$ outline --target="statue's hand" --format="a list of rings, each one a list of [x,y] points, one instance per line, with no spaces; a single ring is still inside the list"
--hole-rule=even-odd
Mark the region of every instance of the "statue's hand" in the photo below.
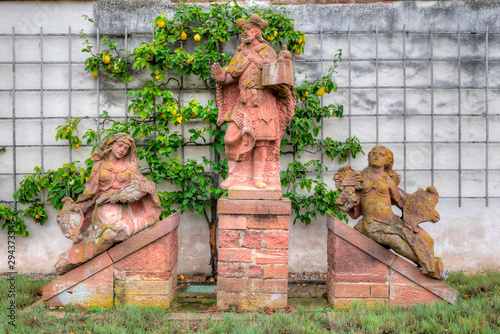
[[[218,64],[217,62],[212,65],[212,69],[215,79],[219,82],[224,82],[225,80],[226,75],[225,74],[222,70],[219,63]]]

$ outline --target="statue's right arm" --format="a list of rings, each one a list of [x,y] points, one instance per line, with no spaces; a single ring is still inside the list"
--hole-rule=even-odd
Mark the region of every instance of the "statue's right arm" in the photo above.
[[[360,191],[356,191],[357,201],[357,203],[347,212],[349,216],[353,219],[357,219],[358,218],[362,215],[361,204],[361,193]]]

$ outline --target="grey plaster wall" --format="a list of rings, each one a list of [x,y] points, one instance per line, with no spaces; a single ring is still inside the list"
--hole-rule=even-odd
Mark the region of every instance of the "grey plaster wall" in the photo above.
[[[496,221],[500,211],[500,38],[499,5],[494,1],[454,1],[424,2],[405,1],[383,4],[329,5],[287,5],[298,29],[307,32],[306,54],[295,57],[296,79],[303,80],[306,73],[313,79],[328,69],[337,49],[343,49],[343,61],[336,76],[339,92],[323,96],[323,103],[344,104],[345,118],[325,120],[323,135],[340,141],[353,134],[361,140],[366,152],[378,142],[387,146],[395,153],[395,168],[403,177],[402,185],[409,193],[434,183],[442,197],[438,209],[442,218],[439,223],[422,225],[435,238],[436,252],[450,269],[476,269],[500,266],[500,229]],[[100,1],[96,2],[2,2],[0,7],[12,13],[0,23],[0,48],[10,51],[0,53],[0,130],[8,135],[0,138],[0,145],[7,148],[0,161],[0,200],[10,200],[13,189],[13,153],[15,149],[17,182],[36,165],[55,169],[70,159],[84,161],[90,154],[89,147],[71,150],[54,140],[55,129],[67,116],[92,117],[82,121],[80,128],[96,127],[93,117],[105,109],[115,118],[125,117],[126,101],[123,96],[124,85],[101,76],[98,82],[83,71],[85,55],[80,53],[81,41],[74,35],[69,44],[67,36],[44,37],[43,60],[61,63],[45,64],[43,75],[40,74],[40,36],[16,36],[16,75],[12,76],[12,25],[18,33],[38,34],[42,24],[44,33],[67,33],[70,24],[74,33],[82,28],[95,34],[95,27],[80,18],[81,14],[93,16],[105,33],[123,35],[126,26],[131,35],[126,39],[130,49],[148,37],[143,33],[150,33],[147,23],[163,12],[173,15],[177,5],[161,1]],[[31,238],[17,238],[18,272],[51,272],[59,254],[69,247],[70,241],[63,238],[55,222],[55,212],[51,212],[49,221],[42,227],[30,223]],[[290,226],[290,272],[326,271],[326,229],[324,216],[306,226],[300,223]],[[179,271],[185,273],[209,272],[208,224],[201,217],[187,212],[182,217],[179,233]],[[197,99],[206,102],[213,98],[196,79],[185,77],[181,100]],[[72,51],[70,106],[67,92],[45,92],[41,106],[40,78],[45,89],[68,89],[68,49]],[[210,154],[207,148],[190,148],[178,157],[199,158]],[[324,174],[324,181],[334,188],[332,177],[341,164],[327,162],[330,172]],[[357,170],[366,167],[366,157],[362,155],[348,162]],[[17,91],[14,106],[10,94],[14,79]],[[0,258],[7,259],[6,247],[1,247]],[[7,271],[6,261],[0,261],[0,272]],[[16,136],[12,137],[14,113],[16,117]],[[225,46],[230,54],[235,47],[234,42]],[[0,244],[6,244],[6,235],[1,233]],[[285,156],[281,163],[283,170],[289,161]],[[318,159],[320,155],[307,155],[307,159]],[[198,125],[183,126],[182,132]],[[161,190],[168,189],[169,185],[160,185]],[[128,86],[134,88],[140,79]],[[489,32],[486,44],[486,25]]]

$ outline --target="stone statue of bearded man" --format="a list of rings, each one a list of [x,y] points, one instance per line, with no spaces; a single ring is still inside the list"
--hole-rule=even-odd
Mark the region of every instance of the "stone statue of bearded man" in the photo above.
[[[219,108],[218,125],[228,123],[225,139],[225,152],[229,162],[229,177],[221,184],[221,188],[229,190],[233,195],[239,191],[265,190],[272,195],[266,199],[281,198],[281,189],[279,171],[279,152],[281,138],[294,113],[296,103],[291,53],[284,48],[277,57],[275,51],[263,40],[262,33],[269,23],[254,14],[247,19],[238,19],[237,24],[242,31],[242,42],[228,66],[222,69],[217,62],[211,67],[217,82],[217,103]],[[260,197],[254,193],[254,198]]]

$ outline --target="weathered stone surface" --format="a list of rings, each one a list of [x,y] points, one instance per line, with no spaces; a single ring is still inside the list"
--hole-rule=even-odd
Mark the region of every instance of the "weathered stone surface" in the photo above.
[[[267,249],[288,249],[289,235],[288,231],[265,231],[264,234],[264,238],[265,244]]]
[[[98,273],[108,267],[113,263],[107,252],[100,255],[67,273],[55,280],[49,283],[43,287],[43,300],[45,301],[62,292],[74,286],[80,282]]]
[[[224,292],[218,291],[217,298],[217,302],[218,308],[222,310],[241,309],[252,311],[256,311],[267,307],[275,309],[282,309],[287,307],[287,293],[279,294],[261,294],[253,292],[243,291],[245,292]]]
[[[217,291],[232,292],[240,292],[249,290],[251,287],[251,280],[247,279],[239,278],[219,278],[217,281]]]
[[[248,216],[248,229],[272,229],[289,230],[289,215],[268,216],[264,215],[257,215],[253,216]]]
[[[253,14],[247,19],[239,18],[236,23],[242,31],[242,42],[229,64],[223,68],[217,62],[212,65],[213,74],[217,82],[217,104],[219,111],[217,122],[218,126],[228,123],[224,139],[225,149],[229,167],[228,178],[221,183],[219,187],[229,190],[229,198],[264,199],[281,199],[280,167],[278,151],[283,133],[294,114],[296,101],[294,87],[292,55],[284,46],[278,57],[274,51],[262,37],[262,33],[268,25],[267,20],[262,20],[258,14]]]
[[[258,280],[254,280],[255,292],[260,293],[267,293],[274,294],[278,293],[282,294],[286,294],[287,290],[288,281],[285,279],[266,279],[262,280],[260,279],[256,279]]]
[[[248,272],[248,277],[251,278],[262,278],[262,266],[258,265],[251,265]]]
[[[96,256],[119,242],[126,240],[151,225],[156,223],[162,211],[161,203],[157,194],[155,184],[144,177],[138,167],[135,140],[127,133],[118,133],[102,143],[92,155],[93,164],[91,176],[86,182],[84,191],[78,198],[76,202],[69,197],[62,198],[63,208],[56,218],[61,230],[66,237],[74,241],[67,252],[61,254],[55,266],[57,272],[63,274]]]
[[[218,265],[218,275],[222,277],[233,278],[242,278],[246,270],[244,266],[240,263],[236,263],[220,262]]]
[[[225,229],[242,230],[246,229],[247,225],[247,218],[246,216],[236,215],[231,215],[223,214],[219,211],[219,223],[218,228],[221,229]]]
[[[223,230],[219,230],[218,240],[218,244],[220,248],[237,248],[239,244],[240,235],[238,232]]]
[[[219,308],[225,310],[235,308],[242,308],[248,310],[255,310],[267,307],[276,308],[286,308],[288,268],[288,240],[289,216],[285,216],[283,212],[288,211],[290,202],[286,200],[282,201],[266,200],[259,201],[247,200],[246,201],[222,199],[218,201],[220,208],[222,200],[226,208],[231,208],[229,215],[220,215],[219,220],[223,217],[231,217],[224,222],[224,228],[219,230],[218,254],[218,268],[217,303]],[[267,213],[264,214],[246,213],[249,206]],[[233,211],[241,203],[238,214]],[[280,214],[268,214],[273,211]]]
[[[251,262],[252,260],[252,250],[250,249],[219,249],[218,256],[218,260],[222,262]]]
[[[271,201],[255,200],[234,200],[222,197],[218,201],[218,213],[221,215],[229,215],[233,214],[240,215],[291,215],[291,204],[289,199],[283,198],[280,200]]]
[[[161,306],[167,308],[169,308],[174,296],[173,290],[176,284],[175,275],[166,280],[157,280],[149,281],[145,280],[141,281],[115,281],[115,304],[116,306],[124,304],[133,304],[141,306]]]
[[[288,251],[266,250],[261,250],[256,252],[256,263],[259,264],[288,264]]]
[[[265,265],[264,268],[264,277],[265,279],[270,278],[287,278],[288,276],[288,266],[286,265]]]
[[[246,248],[257,249],[261,249],[262,247],[262,232],[254,231],[245,231],[243,239],[242,246]]]
[[[178,213],[133,236],[124,243],[119,244],[48,284],[43,289],[43,299],[46,304],[52,306],[62,306],[70,304],[79,304],[89,308],[96,306],[103,307],[109,307],[125,303],[132,303],[145,306],[151,305],[169,307],[173,297],[173,293],[177,280],[177,273],[176,275],[178,250],[177,233],[180,218]],[[113,258],[118,260],[113,263]]]
[[[414,262],[420,266],[423,274],[429,277],[443,280],[448,277],[441,259],[434,256],[434,241],[428,233],[417,225],[428,220],[434,224],[441,218],[435,209],[439,196],[435,187],[431,186],[424,190],[420,188],[413,194],[409,194],[398,188],[401,178],[393,169],[394,161],[393,153],[387,148],[381,145],[377,145],[371,149],[368,155],[368,166],[360,172],[354,170],[348,165],[338,170],[334,176],[335,185],[341,191],[335,203],[353,219],[363,216],[353,228],[380,244],[390,248],[396,253]],[[393,204],[404,210],[401,218],[392,211]]]
[[[425,276],[413,263],[402,257],[395,255],[385,248],[374,247],[369,243],[379,246],[376,242],[358,232],[331,216],[327,214],[328,238],[328,255],[327,294],[329,302],[336,307],[348,306],[354,300],[370,303],[379,302],[390,303],[407,306],[416,303],[444,300],[454,304],[459,293],[439,280]],[[394,261],[386,261],[394,256]]]
[[[80,281],[48,299],[44,294],[45,305],[55,307],[65,306],[70,304],[77,305],[81,305],[86,308],[99,307],[111,307],[114,305],[113,280],[113,267],[110,265],[104,269]],[[44,293],[46,290],[44,287]]]

